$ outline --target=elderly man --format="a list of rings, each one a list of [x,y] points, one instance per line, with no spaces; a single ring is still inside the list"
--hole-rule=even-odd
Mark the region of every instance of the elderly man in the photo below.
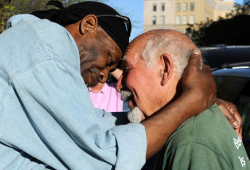
[[[8,29],[0,35],[0,132],[0,169],[85,169],[89,170],[94,169],[104,170],[109,169],[125,169],[136,170],[140,169],[146,160],[160,150],[172,132],[182,123],[189,118],[201,112],[214,103],[216,87],[210,69],[198,70],[197,57],[194,53],[184,77],[182,95],[173,103],[163,109],[153,118],[141,123],[134,123],[121,126],[115,126],[116,119],[110,114],[103,114],[103,111],[95,109],[88,94],[87,86],[95,86],[98,82],[105,83],[109,71],[115,69],[128,43],[131,29],[131,25],[128,18],[120,15],[113,9],[105,4],[94,2],[83,2],[59,10],[39,11],[29,15],[18,15],[11,18],[8,23]],[[199,102],[199,106],[194,104]]]
[[[187,65],[189,56],[196,47],[190,39],[183,34],[179,32],[171,30],[153,30],[141,35],[131,42],[124,55],[122,68],[124,73],[119,80],[117,86],[124,97],[129,99],[129,105],[132,110],[128,118],[133,122],[138,122],[144,119],[154,118],[153,113],[159,112],[163,106],[169,105],[181,95],[182,91],[182,77],[184,69]],[[216,104],[197,116],[190,119],[181,124],[178,128],[169,138],[164,147],[159,154],[159,157],[155,165],[157,169],[164,169],[168,170],[173,169],[177,170],[192,169],[209,169],[213,170],[224,169],[250,169],[250,163],[243,145],[241,141],[219,109]],[[192,104],[199,105],[199,102]],[[164,128],[168,128],[166,123]]]

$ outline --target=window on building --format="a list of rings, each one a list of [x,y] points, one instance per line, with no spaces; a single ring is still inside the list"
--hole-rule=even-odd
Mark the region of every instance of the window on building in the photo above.
[[[187,16],[183,16],[182,23],[183,24],[187,24]]]
[[[153,16],[153,20],[151,21],[153,21],[153,25],[156,25],[156,16]]]
[[[195,20],[194,22],[194,16],[192,14],[189,19],[189,24],[194,24]]]
[[[182,30],[182,33],[185,34],[186,34],[186,29]]]
[[[176,25],[179,25],[180,23],[180,17],[178,16],[176,16],[176,22],[175,20]]]
[[[157,9],[157,4],[155,3],[153,3],[153,11],[156,11]]]
[[[183,11],[187,11],[187,3],[183,3]]]
[[[165,11],[165,3],[161,3],[161,11]]]
[[[179,12],[180,10],[180,3],[176,3],[176,12]]]
[[[161,16],[161,24],[164,25],[165,23],[165,16]]]
[[[195,9],[195,4],[196,3],[192,2],[190,4],[190,11],[194,11]]]

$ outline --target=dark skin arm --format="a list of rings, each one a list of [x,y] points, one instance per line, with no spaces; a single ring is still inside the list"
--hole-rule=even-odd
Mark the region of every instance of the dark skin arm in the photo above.
[[[178,127],[181,124],[189,118],[197,115],[214,104],[216,99],[216,92],[217,88],[210,70],[208,66],[204,65],[202,70],[198,69],[201,61],[200,51],[197,48],[190,57],[188,65],[184,72],[182,83],[183,83],[183,92],[181,96],[169,105],[164,107],[155,114],[150,118],[142,122],[145,127],[147,138],[147,151],[146,158],[148,159],[158,152],[163,146],[169,137]],[[199,105],[196,104],[199,103]]]
[[[218,99],[217,97],[216,103],[222,112],[228,120],[235,130],[235,131],[242,141],[242,127],[243,121],[235,105],[234,104],[221,99]]]

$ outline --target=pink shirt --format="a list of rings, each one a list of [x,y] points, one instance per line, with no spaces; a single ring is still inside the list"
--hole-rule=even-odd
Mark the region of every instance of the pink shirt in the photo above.
[[[100,92],[96,93],[89,87],[88,89],[90,96],[90,97],[95,108],[105,109],[105,112],[114,112],[123,111],[123,101],[121,97],[120,93],[118,93],[115,87],[116,85],[116,83],[109,84],[105,83],[105,84]]]

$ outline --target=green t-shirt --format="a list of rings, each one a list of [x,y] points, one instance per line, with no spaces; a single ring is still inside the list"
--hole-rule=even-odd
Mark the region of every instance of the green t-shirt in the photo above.
[[[170,137],[163,148],[159,153],[155,165],[155,170],[183,170],[187,169],[196,170],[226,170],[230,169],[239,170],[250,170],[250,162],[242,142],[241,141],[236,134],[235,131],[216,105],[214,105],[197,116],[189,119],[182,124]]]

